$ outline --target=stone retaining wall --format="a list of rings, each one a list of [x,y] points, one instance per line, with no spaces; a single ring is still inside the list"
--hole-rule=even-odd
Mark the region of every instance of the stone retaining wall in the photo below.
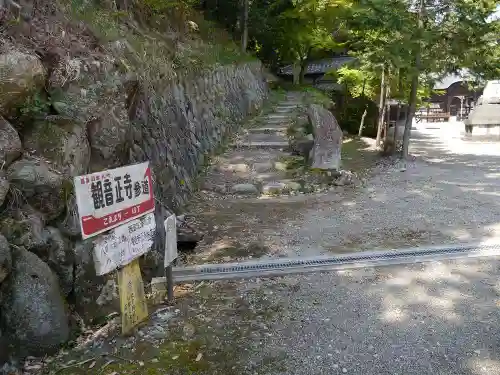
[[[182,77],[175,82],[147,84],[132,75],[119,71],[112,60],[63,59],[48,68],[35,54],[3,45],[0,51],[0,188],[0,364],[10,356],[38,355],[56,350],[70,336],[68,302],[87,321],[116,310],[116,286],[113,276],[96,277],[92,259],[92,241],[81,241],[72,183],[73,176],[142,161],[150,160],[154,174],[155,196],[158,201],[156,213],[158,233],[154,248],[146,261],[150,267],[160,264],[164,245],[163,221],[170,209],[176,211],[186,204],[195,189],[198,172],[205,156],[216,148],[227,133],[235,130],[245,117],[259,110],[267,94],[267,88],[260,63],[226,66],[198,76]]]

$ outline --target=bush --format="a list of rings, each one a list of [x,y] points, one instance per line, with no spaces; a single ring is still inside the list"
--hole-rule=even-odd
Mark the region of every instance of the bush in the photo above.
[[[364,125],[363,136],[376,137],[378,114],[378,106],[371,100],[368,97],[364,96],[353,98],[349,96],[345,96],[341,93],[332,93],[332,97],[336,104],[335,116],[341,128],[351,134],[358,134],[360,123],[364,110],[367,109],[367,114],[365,118]]]

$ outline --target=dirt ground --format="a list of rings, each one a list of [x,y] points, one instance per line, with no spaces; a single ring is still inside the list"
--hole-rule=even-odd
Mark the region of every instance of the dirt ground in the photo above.
[[[209,192],[200,191],[187,209],[187,221],[206,235],[194,252],[185,256],[182,261],[189,264],[228,262],[265,256],[287,256],[279,239],[282,235],[281,228],[291,222],[300,222],[307,210],[317,210],[326,203],[330,205],[338,204],[356,194],[383,165],[392,162],[387,159],[383,159],[375,149],[374,140],[369,138],[346,137],[343,142],[342,155],[342,165],[344,169],[354,172],[357,177],[354,185],[331,187],[329,191],[313,194],[301,194],[293,196],[278,196],[253,198],[241,197],[215,197]],[[345,252],[347,249],[331,247],[331,252]]]

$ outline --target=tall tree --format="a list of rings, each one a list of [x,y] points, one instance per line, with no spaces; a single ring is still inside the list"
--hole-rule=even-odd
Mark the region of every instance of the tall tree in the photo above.
[[[475,2],[467,0],[361,0],[355,7],[355,16],[350,22],[357,54],[374,64],[383,63],[407,74],[405,81],[411,82],[408,100],[410,109],[405,130],[403,157],[407,157],[411,127],[420,89],[419,78],[427,76],[431,73],[442,73],[453,72],[464,66],[482,70],[484,74],[495,74],[494,57],[485,63],[484,55],[491,54],[493,39],[498,37],[498,25],[488,21],[488,17],[494,12],[497,0],[487,0]],[[499,53],[493,49],[494,54]]]
[[[258,52],[263,58],[270,57],[279,63],[297,63],[301,70],[300,76],[303,77],[307,67],[307,61],[314,57],[320,57],[325,53],[331,56],[331,52],[340,51],[343,47],[342,39],[346,16],[350,6],[350,0],[278,0],[273,2],[264,0],[257,0],[252,2],[250,18],[250,29],[257,45]]]
[[[248,44],[248,29],[249,7],[249,0],[242,0],[242,14],[241,29],[242,27],[241,36],[241,48],[242,52],[246,52]]]

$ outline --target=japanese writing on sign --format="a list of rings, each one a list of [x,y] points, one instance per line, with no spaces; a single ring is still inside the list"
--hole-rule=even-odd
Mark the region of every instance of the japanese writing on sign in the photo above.
[[[83,239],[91,237],[151,212],[154,210],[154,202],[152,181],[149,163],[137,164],[82,176],[75,177],[74,181],[76,197]]]
[[[164,268],[168,267],[178,256],[177,247],[177,231],[176,218],[175,214],[170,216],[166,219],[164,223],[166,234],[165,254],[164,261]]]
[[[103,275],[127,264],[149,251],[153,244],[156,231],[156,225],[154,213],[150,213],[146,215],[134,220],[114,229],[108,234],[103,235],[97,238],[94,243],[94,261],[97,275]]]
[[[122,322],[122,333],[126,334],[131,331],[133,327],[148,317],[147,305],[144,290],[144,286],[138,260],[134,260],[123,268],[118,273],[118,282]]]

